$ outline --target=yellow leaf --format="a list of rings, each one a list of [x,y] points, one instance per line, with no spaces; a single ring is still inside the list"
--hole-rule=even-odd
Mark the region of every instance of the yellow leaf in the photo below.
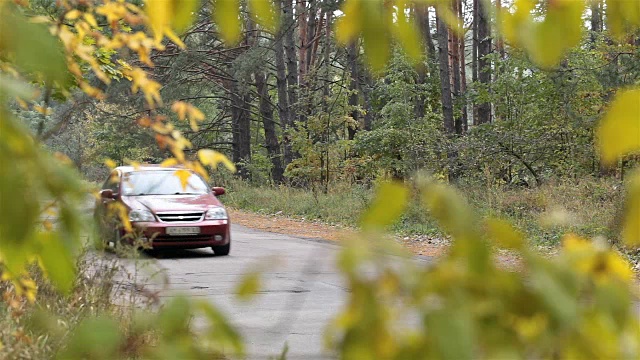
[[[634,247],[640,247],[640,169],[634,172],[629,181],[628,186],[628,192],[626,202],[626,209],[625,218],[622,235],[623,240],[626,245]]]
[[[181,48],[185,50],[186,46],[178,36],[169,28],[165,28],[165,30],[164,34],[172,41]]]
[[[208,166],[215,168],[221,163],[231,171],[236,173],[236,168],[234,164],[223,154],[213,150],[207,149],[203,149],[198,151],[198,158],[203,165]]]
[[[129,219],[128,209],[122,204],[118,202],[110,202],[109,205],[109,210],[115,212],[121,222],[124,229],[129,233],[133,231],[133,228]]]
[[[271,31],[275,32],[276,28],[276,22],[274,14],[274,10],[271,1],[267,0],[249,0],[250,9],[253,17],[256,22],[261,25],[265,28]]]
[[[189,115],[193,120],[197,121],[201,121],[205,119],[205,115],[197,108],[191,105],[188,107]]]
[[[74,20],[78,18],[82,15],[82,12],[76,9],[75,9],[66,13],[64,17],[68,20]]]
[[[338,42],[344,45],[350,42],[358,36],[362,27],[362,21],[361,23],[362,16],[361,1],[351,0],[347,0],[342,7],[343,16],[336,21],[336,38]]]
[[[598,130],[598,145],[603,163],[610,165],[614,164],[619,158],[632,152],[640,150],[640,88],[628,90],[619,92],[616,96],[600,124]]]
[[[104,162],[105,165],[111,169],[113,169],[118,166],[117,165],[114,160],[109,159],[105,159]]]
[[[16,293],[20,296],[25,296],[30,303],[34,303],[36,298],[37,290],[37,286],[33,280],[29,279],[23,279],[25,278],[17,280]]]
[[[197,11],[200,4],[200,0],[174,0],[174,28],[180,33],[187,29],[191,25],[194,16]]]
[[[53,224],[48,220],[44,220],[42,224],[46,231],[51,231],[53,228]]]
[[[497,219],[488,219],[486,222],[488,235],[490,239],[494,241],[500,247],[508,249],[520,249],[524,244],[524,235],[521,233],[505,220]]]
[[[179,178],[183,191],[186,190],[188,183],[189,178],[192,176],[191,172],[190,172],[186,170],[178,170],[173,174]]]
[[[404,50],[411,60],[415,63],[419,61],[422,54],[421,45],[421,40],[419,36],[419,30],[413,20],[407,17],[405,13],[406,7],[405,0],[396,0],[397,6],[397,10],[395,14],[397,20],[395,21],[393,29],[395,33],[395,37],[398,39]]]
[[[83,16],[86,22],[93,27],[96,28],[98,27],[98,24],[94,16],[90,13],[85,13]]]
[[[154,36],[156,43],[160,43],[165,32],[165,28],[170,26],[172,10],[174,6],[172,0],[146,0],[145,7]]]
[[[34,109],[35,110],[40,113],[44,115],[50,115],[52,112],[51,108],[46,108],[35,104]]]
[[[160,166],[163,167],[171,167],[177,164],[179,162],[174,158],[169,158],[161,162]]]
[[[190,118],[189,123],[190,121],[190,126],[192,130],[192,131],[197,132],[199,129],[198,123],[192,118]]]
[[[187,105],[185,102],[181,101],[176,101],[172,106],[171,110],[174,112],[178,115],[178,119],[182,121],[183,120],[185,119],[187,110]]]
[[[363,229],[370,230],[381,228],[390,225],[394,222],[401,216],[405,209],[409,198],[409,192],[406,186],[398,182],[385,182],[377,189],[375,198],[368,210],[364,213],[360,222]]]
[[[221,35],[227,44],[232,45],[236,43],[240,40],[241,32],[241,24],[239,18],[239,0],[215,0],[215,8],[213,16],[215,22]]]
[[[584,9],[584,2],[575,0],[557,0],[549,9],[543,22],[535,24],[529,33],[525,43],[524,43],[533,60],[540,66],[544,68],[552,68],[557,66],[569,49],[579,44],[581,38],[582,26],[582,13]],[[524,32],[526,37],[527,28],[521,28],[520,31]]]

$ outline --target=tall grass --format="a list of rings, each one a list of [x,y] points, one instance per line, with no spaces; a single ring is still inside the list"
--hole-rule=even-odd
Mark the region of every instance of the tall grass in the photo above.
[[[143,302],[131,296],[131,287],[121,281],[124,279],[132,279],[131,275],[118,261],[114,256],[104,256],[91,252],[87,252],[79,257],[77,264],[78,272],[73,289],[70,294],[64,295],[57,291],[35,263],[29,270],[29,275],[37,286],[36,302],[30,304],[25,297],[19,296],[8,281],[0,281],[0,345],[0,359],[54,359],[67,344],[75,329],[85,318],[101,314],[106,314],[117,321],[124,335],[134,319],[134,308],[139,308]],[[139,340],[138,346],[153,343],[155,336],[151,335]],[[132,348],[130,353],[135,354],[137,349]]]
[[[535,188],[518,188],[502,186],[490,186],[466,183],[459,185],[459,189],[481,217],[499,217],[507,219],[528,235],[535,245],[556,245],[563,233],[572,232],[591,237],[602,236],[608,239],[616,239],[619,228],[617,217],[621,209],[623,195],[619,181],[608,179],[587,178],[578,180],[551,182]],[[326,193],[282,186],[252,186],[240,180],[233,180],[226,183],[228,191],[223,202],[234,208],[264,214],[277,214],[349,226],[357,226],[359,218],[373,197],[373,190],[360,186],[353,186],[343,183],[334,184]],[[434,236],[445,236],[421,206],[418,195],[414,194],[408,207],[404,214],[391,230],[400,234],[424,234]]]

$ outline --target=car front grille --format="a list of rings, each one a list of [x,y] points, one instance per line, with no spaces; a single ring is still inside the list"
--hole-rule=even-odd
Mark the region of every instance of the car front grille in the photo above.
[[[204,215],[204,212],[186,212],[184,213],[158,213],[156,214],[161,221],[166,222],[196,222],[201,221]]]

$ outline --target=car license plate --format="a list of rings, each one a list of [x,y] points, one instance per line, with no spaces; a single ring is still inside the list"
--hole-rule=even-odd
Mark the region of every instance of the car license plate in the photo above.
[[[165,232],[169,235],[196,235],[200,233],[200,228],[198,227],[168,227]]]

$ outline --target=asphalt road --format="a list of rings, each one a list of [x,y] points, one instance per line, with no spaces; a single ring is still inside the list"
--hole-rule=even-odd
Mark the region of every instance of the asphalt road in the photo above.
[[[287,359],[330,359],[336,357],[325,351],[323,335],[325,328],[345,302],[348,292],[335,264],[336,256],[340,249],[338,245],[323,240],[299,238],[260,231],[237,225],[232,225],[232,247],[230,256],[213,256],[211,249],[181,250],[169,252],[151,253],[156,263],[141,274],[154,274],[160,267],[167,277],[168,285],[159,286],[157,280],[148,280],[148,275],[138,276],[138,285],[147,282],[147,289],[163,289],[158,295],[164,300],[180,294],[207,299],[220,308],[243,335],[248,359],[264,359],[275,358],[287,343],[289,349]],[[244,274],[257,268],[262,269],[262,287],[255,299],[247,303],[240,302],[235,295],[236,287]],[[131,261],[121,259],[128,267],[132,265]],[[635,303],[636,310],[640,315],[640,303]],[[416,261],[430,261],[427,257]],[[198,327],[198,318],[194,325]]]
[[[340,309],[346,298],[347,291],[335,265],[335,259],[340,247],[324,240],[304,239],[254,230],[237,225],[232,225],[232,248],[229,256],[213,256],[211,249],[184,250],[152,254],[159,266],[164,269],[169,281],[168,289],[161,292],[159,297],[168,298],[179,293],[194,297],[206,298],[225,312],[231,321],[240,331],[244,338],[249,359],[269,358],[280,354],[286,342],[288,346],[288,358],[321,359],[334,357],[324,350],[323,332],[332,318]],[[257,268],[261,269],[262,286],[257,296],[248,303],[239,302],[235,295],[236,287],[244,273]]]

